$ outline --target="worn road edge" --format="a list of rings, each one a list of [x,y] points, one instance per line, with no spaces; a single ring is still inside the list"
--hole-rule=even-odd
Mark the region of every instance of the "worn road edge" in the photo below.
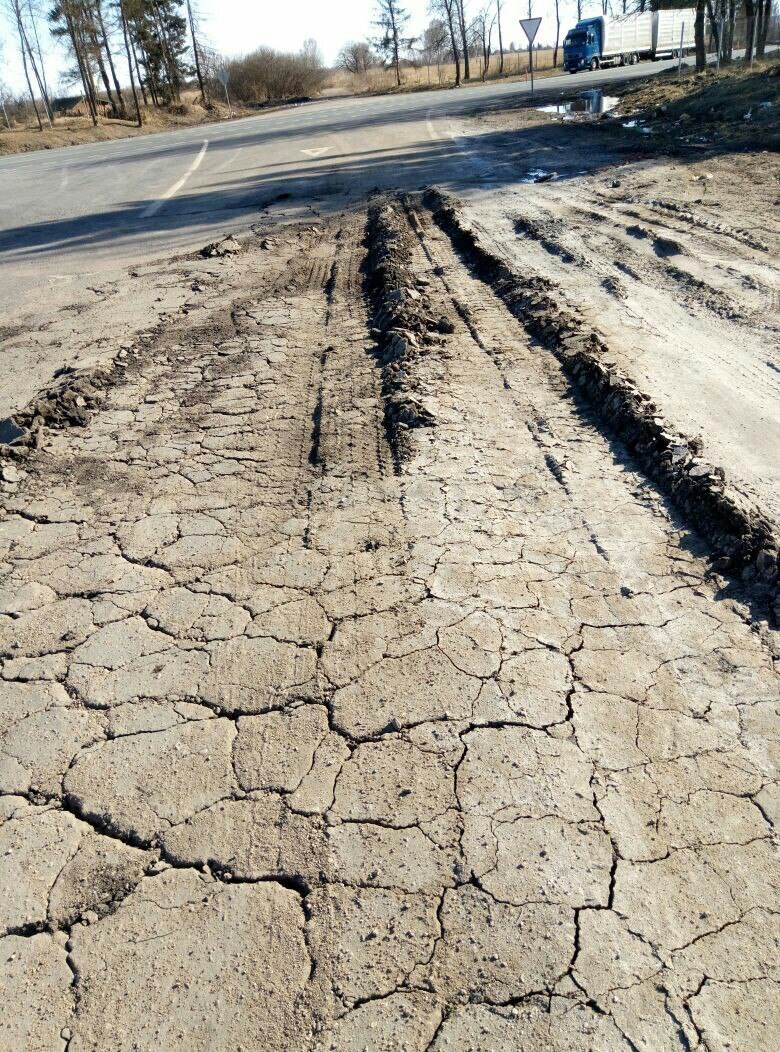
[[[507,262],[485,245],[478,232],[463,216],[458,201],[434,187],[422,196],[437,222],[484,281],[489,283],[531,335],[556,355],[569,378],[596,412],[604,425],[626,445],[648,475],[683,514],[686,522],[708,540],[717,558],[716,569],[739,575],[759,608],[776,624],[780,623],[780,535],[772,522],[745,497],[726,483],[724,470],[703,460],[701,442],[682,435],[660,415],[656,406],[622,371],[601,361],[608,349],[599,335],[580,321],[572,310],[566,308],[558,287],[536,275],[519,275]]]

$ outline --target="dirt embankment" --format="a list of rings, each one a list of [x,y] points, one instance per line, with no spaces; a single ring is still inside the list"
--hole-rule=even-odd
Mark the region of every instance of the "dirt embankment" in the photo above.
[[[780,145],[780,58],[774,55],[747,68],[740,62],[716,72],[713,67],[699,74],[686,69],[681,76],[673,70],[621,88],[619,113],[636,120],[647,129],[647,149],[666,150],[675,145],[697,149],[745,149],[776,150]]]

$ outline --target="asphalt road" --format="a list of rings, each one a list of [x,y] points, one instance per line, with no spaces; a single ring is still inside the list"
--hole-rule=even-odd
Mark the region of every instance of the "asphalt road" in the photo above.
[[[226,230],[243,228],[264,208],[284,201],[285,212],[329,211],[375,187],[416,187],[438,181],[457,189],[479,178],[479,166],[463,165],[463,154],[471,145],[450,135],[446,118],[509,104],[530,94],[528,83],[506,82],[453,91],[435,91],[364,98],[327,99],[231,122],[0,159],[0,290],[6,308],[22,304],[47,287],[72,284],[124,264],[194,246]],[[566,91],[595,87],[668,69],[672,61],[537,80],[536,94],[542,101]],[[480,149],[489,149],[488,137],[480,136]]]

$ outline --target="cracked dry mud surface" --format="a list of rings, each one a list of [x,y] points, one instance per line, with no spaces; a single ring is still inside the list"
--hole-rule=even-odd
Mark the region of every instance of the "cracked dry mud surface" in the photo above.
[[[466,266],[428,214],[398,203],[373,208],[369,234],[406,262],[407,286],[385,292],[384,304],[408,305],[418,331],[388,331],[397,319],[365,285],[365,213],[282,233],[272,256],[250,249],[231,273],[238,299],[139,345],[88,426],[48,435],[5,485],[1,543],[0,912],[4,1005],[0,1036],[2,1049],[382,1050],[771,1049],[778,1022],[778,871],[774,847],[778,678],[768,637],[754,630],[744,606],[715,592],[704,544],[685,530],[619,445],[610,443],[576,402],[555,358],[533,345],[505,306]]]

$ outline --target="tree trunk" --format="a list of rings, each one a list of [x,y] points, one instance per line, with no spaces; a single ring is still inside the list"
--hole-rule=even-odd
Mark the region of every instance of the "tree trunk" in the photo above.
[[[106,69],[103,61],[101,49],[96,36],[90,33],[93,53],[98,67],[98,71],[104,87],[110,107],[113,112],[118,113],[119,109],[114,99],[111,89]]]
[[[102,4],[101,0],[95,0],[94,6],[103,43],[104,50],[111,74],[116,94],[119,101],[119,114],[122,119],[127,119],[128,115],[124,98],[122,94],[112,56],[106,30],[102,12]]]
[[[754,52],[755,34],[755,0],[745,0],[746,30],[745,64],[750,63],[753,57]]]
[[[186,0],[188,19],[190,28],[196,72],[198,82],[204,107],[208,107],[208,100],[201,68],[199,49],[196,37],[194,20],[191,3],[191,0]]]
[[[453,4],[457,0],[449,0],[446,7],[451,43],[455,67],[455,87],[461,86],[461,72],[460,55],[458,47],[456,30],[453,18]]]
[[[130,44],[127,22],[124,5],[124,0],[119,0],[119,10],[128,65],[131,89],[135,105],[138,128],[142,127],[143,121],[137,93],[133,68],[133,57]]]
[[[175,103],[180,101],[180,91],[178,70],[170,47],[170,43],[160,14],[157,2],[153,0],[153,8],[157,24],[164,61],[172,99]]]
[[[65,16],[66,24],[72,43],[73,49],[82,83],[84,95],[94,126],[97,126],[97,113],[94,92],[94,85],[91,80],[83,39],[78,31],[68,7],[64,7],[63,12]]]
[[[135,65],[135,69],[142,95],[144,106],[148,106],[149,101],[147,96],[146,89],[141,72],[135,45],[130,24],[125,15],[125,23],[127,30],[133,61]]]
[[[553,68],[557,68],[557,59],[559,47],[560,31],[560,0],[555,0],[556,30],[556,34],[554,50],[553,64]]]
[[[52,115],[51,106],[43,83],[37,67],[32,49],[21,18],[21,11],[19,11],[19,26],[23,48],[26,48],[29,64],[32,70],[41,95],[48,124],[51,129],[52,126]]]
[[[723,51],[721,60],[723,64],[731,64],[733,57],[733,45],[736,16],[736,0],[728,0],[727,5],[727,13],[724,28],[724,36]]]
[[[93,125],[97,127],[98,111],[98,98],[92,68],[89,62],[89,52],[88,43],[82,34],[80,44],[85,76],[92,116]]]
[[[504,72],[504,51],[501,20],[502,10],[502,3],[498,0],[497,5],[498,36],[499,40],[499,75],[503,76]]]
[[[772,0],[764,0],[764,13],[760,33],[756,42],[756,53],[758,57],[764,57],[768,34],[768,30],[772,17],[772,11],[773,5]]]
[[[25,40],[21,18],[21,12],[17,10],[15,14],[18,20],[18,27],[23,68],[31,100],[40,131],[43,131],[43,126],[31,82],[28,68],[27,55]]]
[[[48,111],[50,122],[54,120],[55,115],[51,103],[50,94],[45,72],[45,66],[37,28],[37,22],[34,16],[31,5],[30,0],[28,0],[28,9],[30,13],[30,23],[32,27],[36,45],[36,49],[40,71],[39,81],[42,85],[43,99]]]
[[[470,80],[471,75],[470,70],[470,61],[465,20],[464,0],[456,0],[459,26],[462,48],[465,80]]]
[[[713,0],[706,0],[706,9],[710,24],[711,33],[714,39],[715,50],[716,54],[721,54],[721,27],[713,7]]]
[[[758,58],[758,42],[762,33],[764,17],[764,0],[755,0],[754,33],[754,53]]]
[[[697,0],[696,6],[695,25],[696,70],[700,72],[706,69],[705,24],[705,0]]]

